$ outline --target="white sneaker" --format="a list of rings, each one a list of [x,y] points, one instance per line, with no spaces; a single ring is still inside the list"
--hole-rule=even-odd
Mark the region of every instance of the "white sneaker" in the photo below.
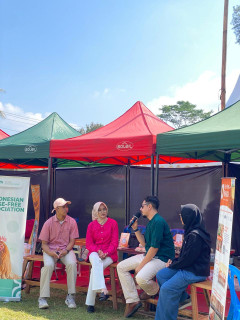
[[[41,296],[38,300],[39,304],[39,309],[45,309],[49,308],[49,306],[45,298],[41,298]]]
[[[76,308],[76,305],[74,296],[72,294],[68,294],[66,298],[65,302],[69,309],[70,308]]]

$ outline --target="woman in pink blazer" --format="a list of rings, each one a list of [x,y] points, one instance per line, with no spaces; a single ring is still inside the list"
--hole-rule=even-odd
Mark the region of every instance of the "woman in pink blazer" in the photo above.
[[[95,303],[96,293],[100,292],[99,300],[103,301],[107,300],[109,296],[108,291],[106,287],[104,276],[104,269],[118,259],[117,251],[119,234],[118,233],[118,226],[116,221],[108,217],[108,209],[105,203],[101,202],[97,202],[93,207],[92,213],[93,221],[88,225],[86,239],[86,247],[89,251],[87,259],[92,265],[89,284],[87,296],[86,300],[87,310],[90,314],[95,311],[94,307]]]

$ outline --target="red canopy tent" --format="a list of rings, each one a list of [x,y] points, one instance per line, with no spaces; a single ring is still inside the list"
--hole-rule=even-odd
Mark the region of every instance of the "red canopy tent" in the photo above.
[[[0,129],[0,140],[5,138],[9,137],[9,135]]]
[[[173,129],[150,111],[143,103],[138,101],[130,109],[117,119],[107,125],[87,134],[74,138],[63,140],[52,140],[50,148],[50,156],[57,158],[72,159],[82,161],[112,164],[117,164],[121,165],[125,164],[146,163],[151,163],[150,155],[155,154],[156,140],[156,133],[169,131]]]
[[[50,156],[54,158],[59,158],[76,160],[81,161],[123,165],[146,164],[151,164],[151,156],[155,155],[156,145],[156,134],[172,130],[174,129],[152,113],[142,102],[138,101],[127,111],[121,116],[112,122],[94,131],[84,135],[72,138],[61,140],[52,140],[50,147]],[[191,162],[197,162],[196,160],[192,160],[174,157],[165,156],[160,159],[162,163]]]
[[[2,163],[0,161],[0,169],[15,169],[20,167],[18,165],[17,168],[14,164]],[[0,140],[4,139],[10,136],[2,130],[0,128]]]
[[[68,159],[80,161],[101,163],[123,165],[148,164],[152,164],[151,183],[151,192],[154,193],[154,164],[156,145],[156,134],[172,130],[174,129],[152,113],[142,102],[138,101],[127,111],[121,116],[107,125],[87,134],[73,138],[61,140],[51,140],[50,145],[50,157]],[[193,162],[207,162],[201,160],[199,161],[174,157],[164,156],[157,160],[157,165],[160,159],[160,163]],[[157,194],[157,182],[155,185],[155,194]],[[159,173],[156,169],[156,174]],[[158,179],[156,176],[156,183]]]

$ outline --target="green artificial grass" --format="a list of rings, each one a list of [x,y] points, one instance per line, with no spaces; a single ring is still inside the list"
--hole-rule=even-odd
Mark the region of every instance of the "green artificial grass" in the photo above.
[[[95,313],[91,314],[87,313],[85,304],[86,294],[80,293],[76,293],[76,299],[77,309],[69,309],[65,303],[66,293],[65,291],[51,288],[51,298],[48,299],[49,309],[40,310],[38,306],[39,288],[32,288],[29,295],[24,292],[26,291],[22,291],[22,300],[19,302],[4,302],[0,301],[0,320],[44,320],[48,319],[61,320],[112,320],[125,319],[123,315],[125,307],[123,303],[118,303],[118,310],[113,310],[111,301],[99,302],[96,298]],[[133,319],[146,319],[149,317],[136,313]]]

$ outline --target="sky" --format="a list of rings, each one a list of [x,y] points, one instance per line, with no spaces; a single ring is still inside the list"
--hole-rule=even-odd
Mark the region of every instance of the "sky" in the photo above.
[[[137,101],[142,101],[154,114],[158,114],[161,106],[167,104],[174,104],[179,100],[190,101],[206,111],[212,110],[217,113],[220,109],[223,19],[224,0],[107,0],[43,0],[39,1],[23,0],[0,0],[0,108],[6,116],[0,119],[0,128],[11,136],[37,123],[53,112],[57,112],[63,119],[76,128],[84,127],[92,122],[106,124],[114,120],[125,112]],[[227,64],[226,77],[226,98],[230,95],[240,73],[240,45],[235,43],[236,39],[231,26],[233,6],[238,5],[240,0],[229,0]]]

